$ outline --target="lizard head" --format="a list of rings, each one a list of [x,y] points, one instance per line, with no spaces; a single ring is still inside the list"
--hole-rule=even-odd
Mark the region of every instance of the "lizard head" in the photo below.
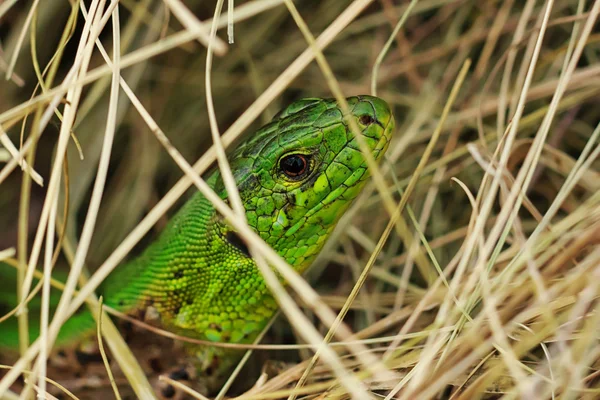
[[[273,120],[258,131],[229,157],[230,162],[245,209],[248,223],[258,234],[292,265],[302,270],[319,251],[337,222],[363,188],[369,175],[364,155],[339,106],[334,99],[320,99],[310,98],[294,102],[276,115]],[[394,127],[394,119],[390,108],[384,100],[370,96],[359,96],[347,98],[350,109],[349,118],[353,118],[361,131],[362,137],[375,161],[379,161],[387,149]],[[228,197],[220,179],[216,188],[223,198]],[[238,247],[244,244],[236,238]]]

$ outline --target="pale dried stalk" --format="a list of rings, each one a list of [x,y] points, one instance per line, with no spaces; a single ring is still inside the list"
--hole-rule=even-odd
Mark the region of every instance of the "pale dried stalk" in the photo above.
[[[167,383],[179,389],[193,397],[193,398],[201,400],[207,400],[209,399],[200,393],[192,389],[180,382],[172,379],[167,376],[163,375],[161,375],[160,377],[159,375],[159,380]]]
[[[198,34],[197,39],[198,42],[210,50],[212,48],[217,55],[222,56],[227,52],[227,47],[221,39],[213,35],[211,43],[211,35],[207,30],[207,25],[203,24],[180,0],[162,0],[166,3],[173,14],[181,23],[188,32],[194,32]],[[214,16],[212,25],[216,29],[215,21],[217,21]]]
[[[29,165],[25,159],[21,158],[18,149],[14,145],[6,133],[0,125],[0,142],[6,149],[8,153],[15,161],[26,173],[30,174],[31,177],[38,185],[43,186],[43,179],[40,174],[36,171]]]
[[[39,0],[34,0],[28,13],[21,31],[17,39],[13,54],[7,68],[5,77],[7,80],[11,79],[17,60],[19,54],[27,32],[39,4]],[[0,10],[0,17],[14,4],[9,1],[6,9]]]

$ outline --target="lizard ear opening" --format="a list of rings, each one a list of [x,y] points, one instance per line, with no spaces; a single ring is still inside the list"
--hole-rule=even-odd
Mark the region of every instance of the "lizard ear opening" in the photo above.
[[[249,250],[246,244],[240,236],[234,231],[228,231],[226,235],[226,239],[228,243],[237,249],[243,254],[248,257],[251,257]]]

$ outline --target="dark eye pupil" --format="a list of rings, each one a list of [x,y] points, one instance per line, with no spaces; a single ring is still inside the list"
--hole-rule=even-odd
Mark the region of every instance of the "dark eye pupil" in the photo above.
[[[369,125],[376,121],[374,119],[371,115],[363,115],[359,117],[359,122],[363,125]]]
[[[307,160],[305,156],[301,155],[290,155],[281,159],[280,163],[280,167],[283,172],[287,175],[291,177],[296,177],[304,173],[307,169]]]

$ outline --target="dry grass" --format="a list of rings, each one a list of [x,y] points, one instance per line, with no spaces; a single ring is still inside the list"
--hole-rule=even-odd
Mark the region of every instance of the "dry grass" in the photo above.
[[[22,393],[59,394],[48,385],[47,350],[63,321],[85,302],[101,316],[93,291],[141,240],[140,248],[164,226],[169,210],[182,203],[191,184],[203,192],[251,244],[251,251],[287,318],[279,318],[266,334],[268,343],[286,341],[292,345],[256,345],[269,359],[294,363],[246,382],[243,399],[298,398],[470,399],[475,398],[600,399],[598,372],[600,361],[598,297],[600,293],[600,34],[596,30],[600,1],[486,1],[426,0],[395,3],[391,0],[318,1],[262,0],[236,2],[233,14],[220,10],[225,1],[129,0],[1,2],[0,7],[0,71],[8,78],[0,83],[0,227],[0,259],[11,257],[14,246],[20,266],[18,289],[21,300],[38,291],[42,304],[42,337],[32,344],[22,341],[21,355],[0,381],[0,397],[15,398],[9,387],[23,373],[27,378]],[[247,227],[231,181],[232,209],[219,200],[200,177],[216,160],[225,178],[230,177],[224,149],[269,118],[291,99],[310,96],[343,97],[374,92],[394,106],[398,128],[384,164],[372,167],[373,181],[347,214],[308,275],[300,277]],[[120,369],[114,394],[135,392],[138,398],[154,398],[153,383],[110,320],[103,318],[104,340]],[[55,263],[72,267],[57,313],[49,319],[50,270]],[[244,388],[235,372],[218,398]],[[26,308],[16,309],[22,338],[27,337]],[[41,287],[31,288],[37,267],[47,277]],[[281,286],[269,264],[287,279],[290,291]],[[227,21],[233,21],[234,44],[227,44]],[[105,370],[102,393],[114,393]],[[204,397],[185,387],[189,396]]]

